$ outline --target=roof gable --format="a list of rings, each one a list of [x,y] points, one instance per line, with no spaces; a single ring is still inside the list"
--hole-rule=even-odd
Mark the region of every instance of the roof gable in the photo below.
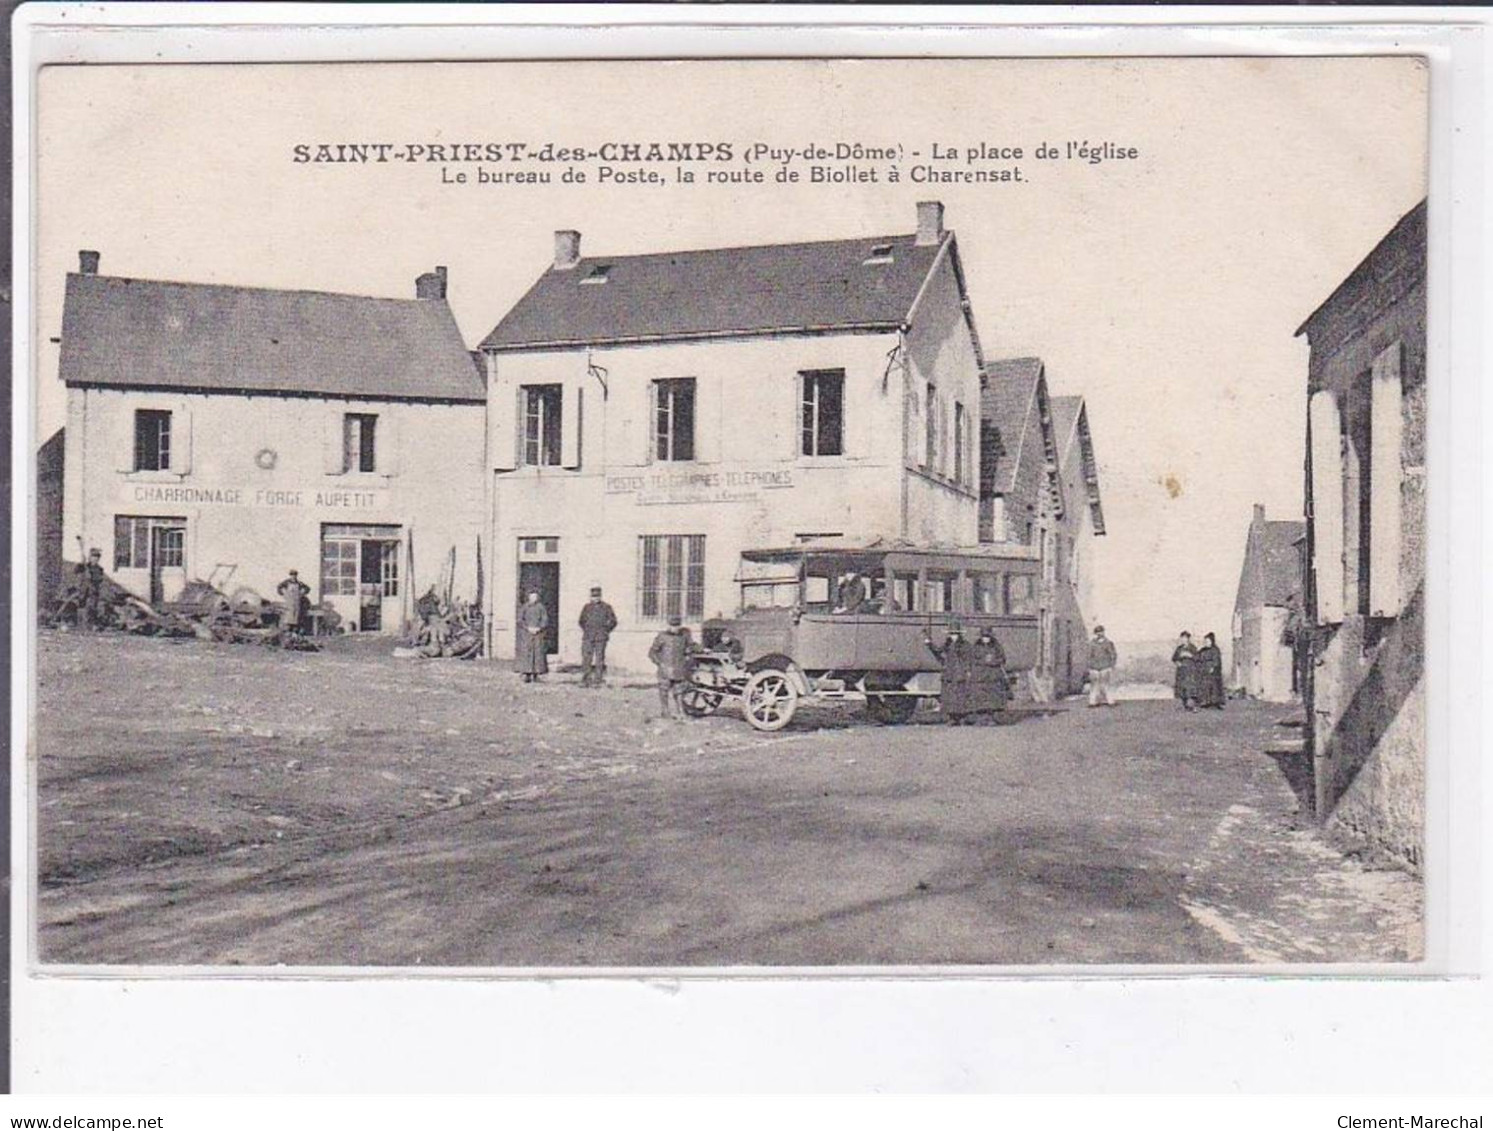
[[[1095,535],[1102,535],[1106,533],[1097,467],[1084,397],[1080,396],[1063,396],[1050,399],[1060,458],[1060,471],[1070,451],[1076,447],[1081,461],[1081,475]]]
[[[896,330],[905,323],[951,232],[945,232],[937,242],[921,244],[911,235],[580,259],[574,267],[548,269],[481,343],[482,350],[548,349],[764,334]]]
[[[440,299],[394,299],[311,292],[69,274],[66,284],[59,374],[68,385],[170,388],[216,391],[312,394],[385,399],[421,399],[478,402],[485,400],[484,381],[464,345],[448,304]]]

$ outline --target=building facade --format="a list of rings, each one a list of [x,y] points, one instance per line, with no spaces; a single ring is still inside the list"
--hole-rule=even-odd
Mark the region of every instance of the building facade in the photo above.
[[[1256,503],[1247,538],[1232,623],[1232,685],[1253,698],[1278,702],[1290,701],[1301,692],[1295,644],[1300,629],[1305,528],[1304,522],[1267,520],[1264,507]]]
[[[981,412],[980,539],[986,542],[1032,546],[1042,563],[1039,603],[1039,662],[1032,674],[1032,692],[1041,699],[1079,692],[1087,667],[1087,637],[1092,605],[1089,557],[1092,538],[1105,532],[1097,468],[1085,403],[1080,396],[1050,397],[1043,362],[1038,357],[996,360],[986,365]]]
[[[445,575],[453,546],[460,564],[456,587],[474,597],[481,523],[485,396],[480,367],[465,348],[445,299],[444,268],[420,277],[416,299],[389,299],[99,276],[97,253],[84,252],[66,287],[60,369],[67,391],[63,542],[70,557],[98,547],[113,579],[147,601],[170,601],[190,579],[205,579],[231,594],[245,587],[269,598],[291,568],[356,631],[399,632],[416,596]]]
[[[1340,834],[1418,870],[1423,856],[1425,777],[1424,604],[1425,548],[1426,207],[1424,201],[1402,218],[1301,328],[1309,343],[1306,525],[1308,621],[1311,625],[1305,694],[1318,814]]]
[[[591,587],[599,584],[620,618],[611,651],[620,666],[645,669],[647,646],[672,614],[691,624],[736,610],[741,551],[830,538],[964,545],[976,542],[981,353],[953,232],[944,229],[942,206],[919,204],[916,234],[798,244],[613,257],[582,257],[579,233],[558,232],[555,262],[482,343],[488,386],[488,496],[492,570],[491,656],[513,655],[516,608],[524,593],[537,592],[550,611],[549,650],[564,662],[580,651],[577,618]]]
[[[1058,396],[1050,399],[1058,457],[1058,470],[1063,508],[1049,534],[1053,578],[1052,593],[1053,620],[1051,669],[1056,694],[1078,693],[1086,670],[1089,632],[1097,620],[1092,591],[1092,560],[1093,538],[1104,536],[1106,528],[1096,460],[1085,400],[1080,396]]]

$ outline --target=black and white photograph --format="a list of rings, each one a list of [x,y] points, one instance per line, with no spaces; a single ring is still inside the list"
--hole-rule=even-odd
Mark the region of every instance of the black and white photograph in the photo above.
[[[1426,683],[1428,66],[1411,55],[1359,57],[667,60],[46,66],[36,84],[33,431],[35,584],[29,625],[32,962],[51,974],[168,970],[605,971],[1419,970],[1426,959],[1427,786]]]

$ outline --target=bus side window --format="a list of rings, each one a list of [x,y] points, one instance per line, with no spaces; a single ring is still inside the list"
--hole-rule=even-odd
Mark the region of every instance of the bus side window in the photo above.
[[[998,573],[977,573],[972,575],[973,585],[974,608],[977,613],[991,615],[1001,615],[1005,613],[1005,606],[1002,580],[1002,575]]]
[[[893,581],[893,597],[899,610],[907,612],[920,611],[921,607],[917,599],[918,595],[918,579],[916,574],[895,574]]]
[[[1036,613],[1036,606],[1033,576],[1026,574],[1011,574],[1007,576],[1007,612],[1012,615],[1032,615]]]

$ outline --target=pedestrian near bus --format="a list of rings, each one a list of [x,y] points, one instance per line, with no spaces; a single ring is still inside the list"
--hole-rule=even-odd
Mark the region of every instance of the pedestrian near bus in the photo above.
[[[1197,705],[1204,708],[1224,709],[1226,698],[1221,651],[1217,647],[1215,636],[1210,632],[1204,636],[1204,644],[1197,655]]]
[[[610,634],[617,628],[618,621],[614,610],[602,597],[601,586],[593,586],[590,591],[590,599],[581,611],[579,622],[582,632],[582,686],[600,687],[605,684],[606,667],[605,656]]]
[[[1089,644],[1088,663],[1088,673],[1089,685],[1088,706],[1092,708],[1100,706],[1112,707],[1114,704],[1109,695],[1109,683],[1118,659],[1114,644],[1106,637],[1104,626],[1095,627],[1093,638]]]
[[[1193,643],[1189,631],[1183,630],[1180,635],[1178,644],[1174,650],[1171,659],[1175,667],[1174,696],[1185,710],[1196,710],[1197,690],[1197,662],[1198,650]]]
[[[965,638],[960,621],[949,621],[945,642],[941,645],[934,645],[931,636],[925,636],[925,645],[942,663],[940,702],[940,709],[948,726],[964,725],[966,720],[986,709],[981,692],[981,678],[977,670],[979,663],[975,646]]]
[[[538,591],[530,591],[518,613],[519,639],[516,666],[525,683],[532,683],[548,672],[546,636],[549,623],[548,611],[541,601]]]
[[[686,719],[681,696],[690,677],[691,638],[679,615],[670,615],[667,629],[657,634],[649,650],[649,658],[656,666],[660,704],[660,718]]]

